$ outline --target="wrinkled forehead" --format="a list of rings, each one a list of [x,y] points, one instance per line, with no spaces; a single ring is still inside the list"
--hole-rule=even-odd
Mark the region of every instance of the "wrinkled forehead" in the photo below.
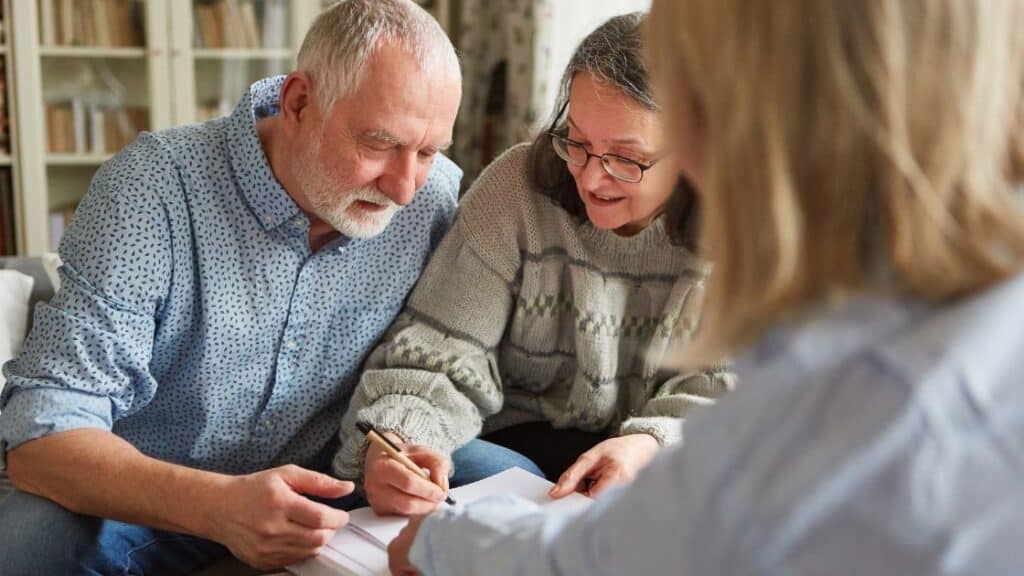
[[[461,81],[457,74],[440,74],[422,69],[414,57],[398,49],[382,47],[367,64],[358,87],[351,93],[335,103],[332,114],[340,114],[347,118],[352,130],[359,132],[367,130],[385,130],[412,142],[417,142],[426,135],[443,140],[450,138],[461,97]]]

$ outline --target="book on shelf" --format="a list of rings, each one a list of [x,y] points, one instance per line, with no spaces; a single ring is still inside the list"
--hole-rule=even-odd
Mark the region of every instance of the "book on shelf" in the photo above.
[[[255,8],[252,2],[242,2],[239,6],[239,12],[246,45],[252,48],[257,48],[262,46],[263,42],[261,34],[257,26],[257,20]]]
[[[71,100],[72,133],[73,137],[73,150],[78,153],[83,153],[87,151],[87,139],[88,119],[86,115],[86,108],[84,102],[79,98]]]
[[[10,131],[9,116],[7,107],[6,66],[6,59],[0,56],[0,153],[5,155],[10,153]]]
[[[144,46],[143,13],[143,4],[134,0],[39,0],[40,38],[44,46],[66,45],[70,46],[125,47]]]
[[[272,49],[279,49],[287,47],[287,9],[286,0],[265,0],[263,18],[262,22],[263,26],[263,44],[265,48]]]
[[[47,131],[48,152],[58,154],[101,154],[115,152],[131,142],[139,132],[149,129],[149,109],[145,107],[129,106],[110,108],[85,104],[80,98],[65,102],[47,103],[45,108]]]
[[[238,24],[240,23],[240,13],[237,1],[233,0],[222,0],[217,6],[218,18],[223,24],[223,33],[225,46],[235,48],[254,48],[254,46],[246,46]]]
[[[54,17],[59,25],[57,29],[58,34],[54,39],[54,44],[75,44],[75,30],[73,18],[74,4],[74,0],[59,0],[54,13]]]
[[[56,7],[55,0],[40,0],[39,6],[40,40],[43,45],[56,45],[57,29],[58,22],[56,14]]]
[[[108,149],[106,142],[107,131],[106,124],[106,112],[100,107],[96,106],[92,106],[88,108],[89,144],[89,150],[95,154],[106,152]]]
[[[217,19],[215,6],[211,4],[202,4],[196,6],[196,17],[200,30],[200,34],[198,42],[200,46],[208,48],[223,48],[223,40],[221,36],[221,28]]]
[[[194,4],[194,47],[217,49],[224,48],[242,49],[281,48],[286,47],[287,5],[284,0],[207,0]]]
[[[16,237],[15,230],[16,222],[14,208],[12,173],[11,169],[3,166],[0,170],[0,255],[14,255],[16,251]]]

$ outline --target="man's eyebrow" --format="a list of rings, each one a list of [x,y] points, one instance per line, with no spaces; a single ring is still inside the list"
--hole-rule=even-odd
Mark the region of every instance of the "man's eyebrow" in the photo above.
[[[364,133],[364,137],[370,139],[375,140],[396,146],[404,146],[405,144],[400,138],[383,129],[376,129]]]
[[[364,133],[364,138],[375,140],[398,147],[403,147],[407,145],[398,137],[383,129],[376,129]],[[435,152],[441,152],[450,148],[453,144],[453,140],[450,139],[439,147],[435,149]]]

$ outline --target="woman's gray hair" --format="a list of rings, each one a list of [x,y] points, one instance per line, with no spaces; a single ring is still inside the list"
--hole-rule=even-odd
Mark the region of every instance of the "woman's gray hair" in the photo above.
[[[329,109],[337,99],[350,93],[358,87],[366,64],[378,48],[385,43],[398,47],[412,55],[431,78],[447,75],[461,80],[459,64],[453,45],[438,22],[425,10],[410,0],[340,0],[317,17],[305,37],[298,55],[298,69],[311,75],[314,80],[314,88],[318,101],[325,109]]]
[[[600,81],[614,86],[646,108],[659,111],[649,79],[645,61],[642,27],[646,16],[643,12],[635,12],[611,18],[586,37],[575,50],[561,79],[556,114],[563,103],[568,101],[572,81],[578,73],[587,73]]]

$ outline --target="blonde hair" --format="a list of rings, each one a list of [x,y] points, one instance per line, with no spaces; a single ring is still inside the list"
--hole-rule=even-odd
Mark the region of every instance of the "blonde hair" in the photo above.
[[[670,91],[661,100],[674,127],[695,123],[706,136],[702,245],[716,265],[709,285],[700,335],[686,361],[704,364],[745,344],[776,322],[816,304],[862,291],[885,291],[939,303],[974,293],[1024,270],[1024,215],[1018,187],[1024,172],[1024,3],[1016,0],[788,0],[655,0],[648,27],[652,73],[659,86]]]

